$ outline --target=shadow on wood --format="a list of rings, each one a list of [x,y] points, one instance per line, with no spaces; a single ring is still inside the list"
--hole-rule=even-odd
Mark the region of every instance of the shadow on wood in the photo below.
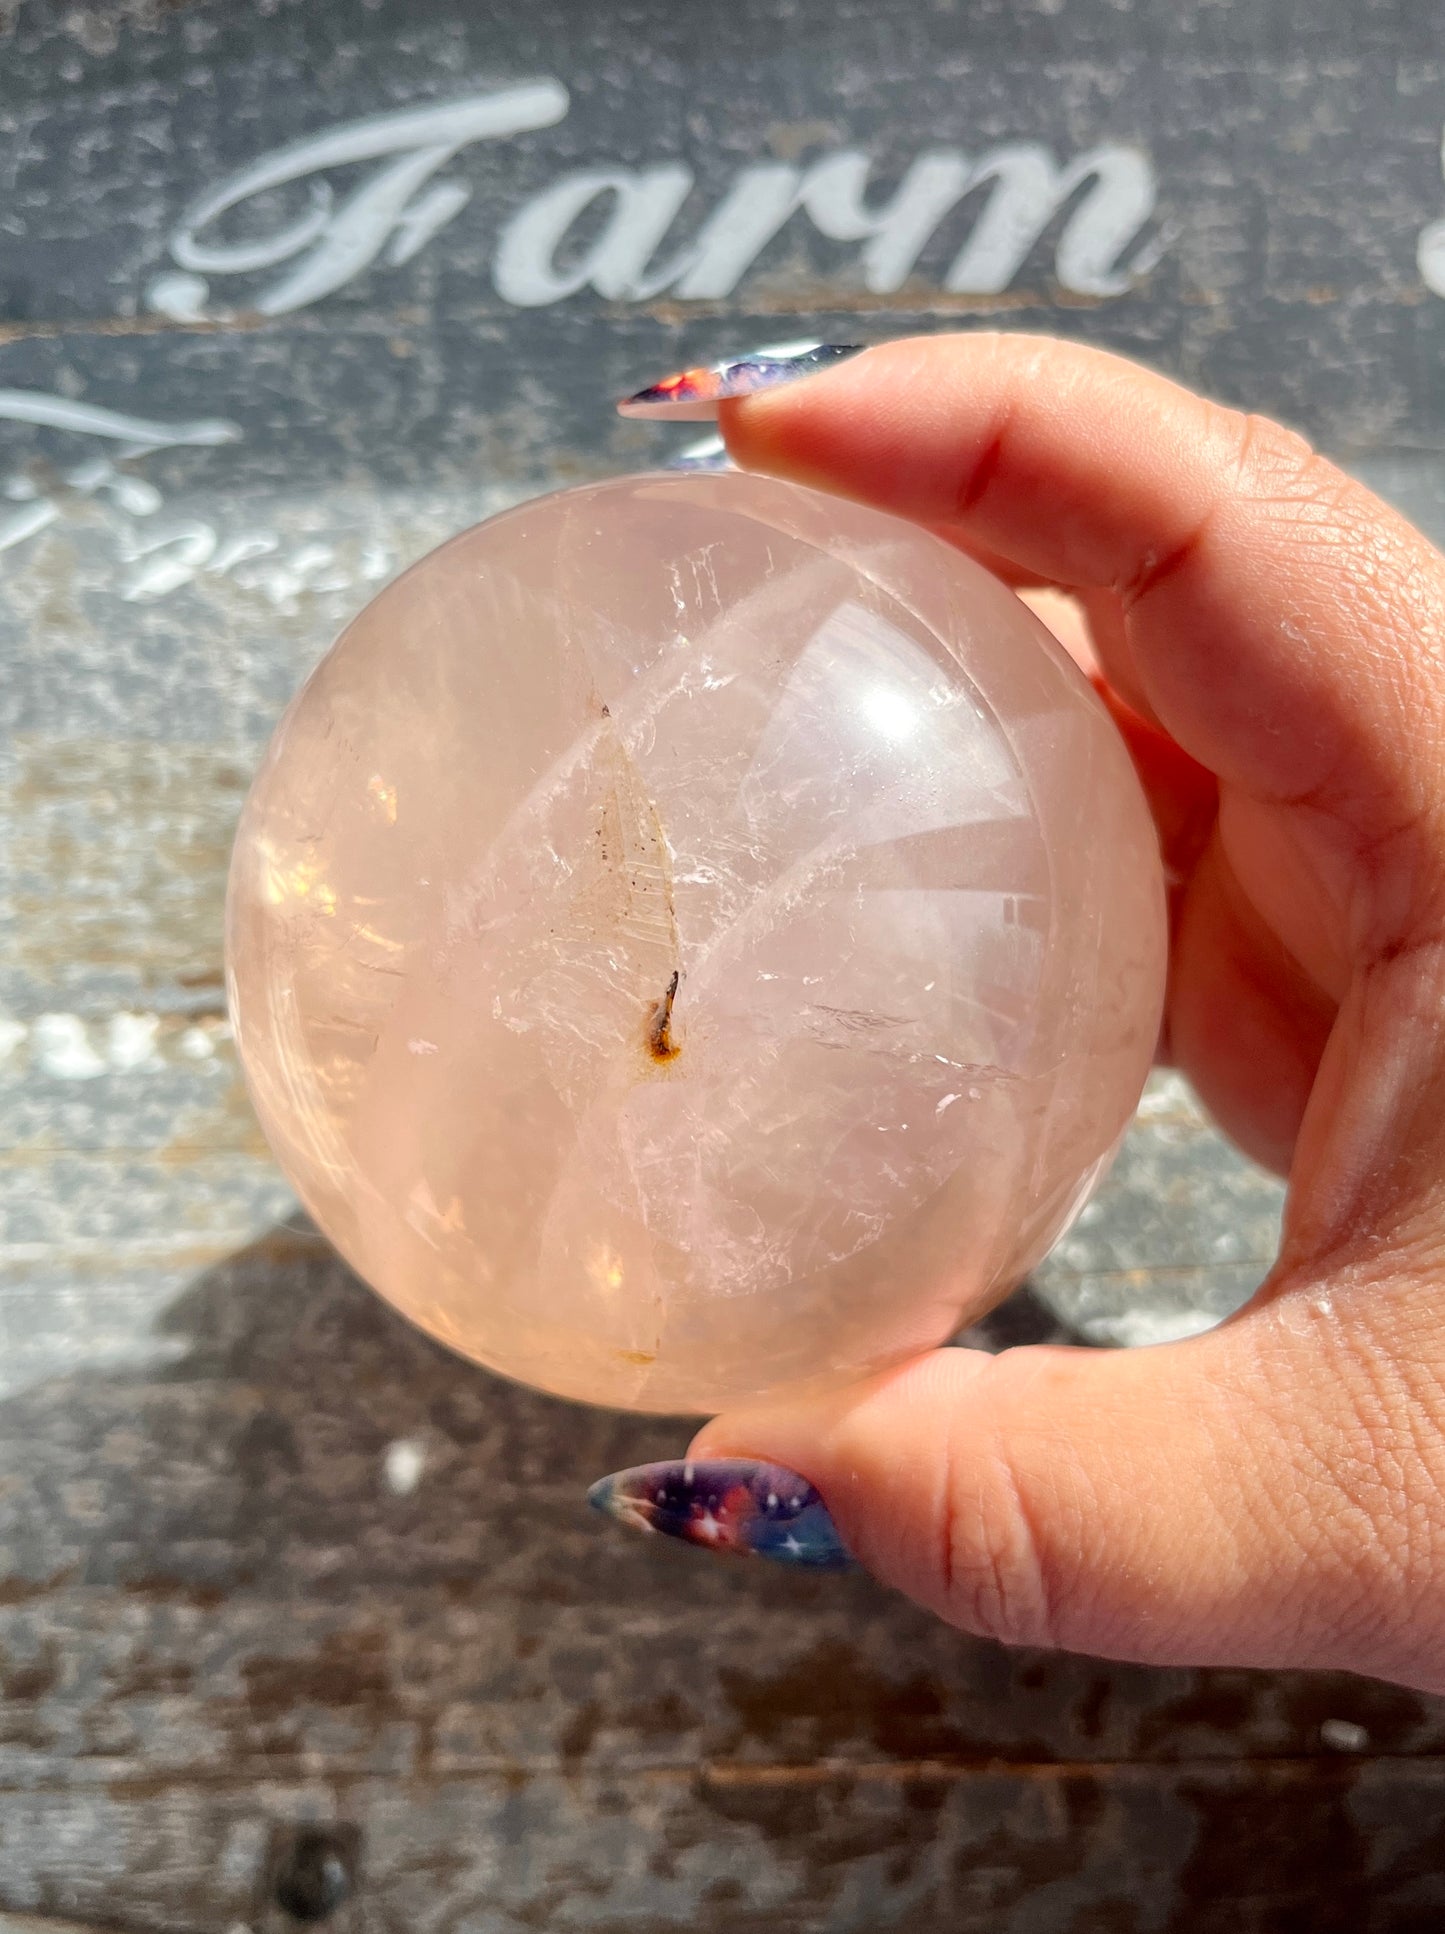
[[[5,1573],[0,1579],[0,1906],[139,1930],[290,1926],[299,1906],[338,1927],[466,1931],[812,1928],[1189,1929],[1432,1929],[1439,1924],[1445,1837],[1445,1705],[1376,1685],[1302,1675],[1164,1672],[1003,1650],[960,1637],[863,1578],[808,1578],[627,1537],[585,1512],[584,1486],[602,1471],[677,1450],[689,1426],[583,1410],[499,1381],[450,1356],[402,1323],[305,1227],[284,1226],[197,1280],[162,1320],[185,1354],[163,1370],[54,1380],[0,1405]],[[345,1883],[316,1859],[293,1886],[297,1830],[330,1826],[347,1842]],[[1046,1320],[1024,1300],[994,1321],[995,1343],[1039,1337]]]

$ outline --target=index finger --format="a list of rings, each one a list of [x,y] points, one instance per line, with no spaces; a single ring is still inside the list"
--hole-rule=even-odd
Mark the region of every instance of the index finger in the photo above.
[[[1123,359],[1078,345],[1022,335],[968,334],[886,343],[802,383],[723,405],[720,420],[738,462],[871,503],[929,526],[956,528],[1027,575],[1065,586],[1111,588],[1124,600],[1134,681],[1151,710],[1187,753],[1258,801],[1308,803],[1373,839],[1384,824],[1434,808],[1445,715],[1437,657],[1445,632],[1439,556],[1406,521],[1279,425],[1217,405]]]

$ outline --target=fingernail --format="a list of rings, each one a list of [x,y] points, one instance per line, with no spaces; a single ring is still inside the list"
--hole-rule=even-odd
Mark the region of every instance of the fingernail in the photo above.
[[[664,418],[674,421],[716,421],[718,404],[802,379],[860,353],[866,345],[793,343],[761,349],[745,356],[678,372],[632,395],[616,405],[621,416],[633,418]]]
[[[604,1477],[589,1489],[588,1501],[595,1509],[637,1529],[674,1538],[715,1550],[755,1555],[798,1567],[839,1570],[854,1563],[815,1487],[783,1466],[749,1459],[695,1461],[672,1460],[633,1468]]]

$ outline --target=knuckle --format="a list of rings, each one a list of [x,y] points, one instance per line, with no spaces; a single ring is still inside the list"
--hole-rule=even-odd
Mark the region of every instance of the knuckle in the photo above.
[[[1056,1609],[1061,1597],[1060,1585],[1038,1533],[1039,1519],[1019,1471],[1001,1447],[981,1448],[977,1435],[972,1433],[966,1449],[952,1445],[946,1458],[938,1560],[947,1617],[968,1632],[1006,1644],[1051,1647],[1060,1644]]]
[[[1204,505],[1167,551],[1147,555],[1134,575],[1116,587],[1132,611],[1162,585],[1194,566],[1206,553],[1230,511],[1244,505],[1256,521],[1264,509],[1292,507],[1290,515],[1298,515],[1301,505],[1322,506],[1333,501],[1340,489],[1350,487],[1350,480],[1317,454],[1303,437],[1266,417],[1209,404],[1205,416],[1208,475]]]
[[[1258,413],[1227,412],[1226,445],[1228,452],[1218,495],[1220,507],[1232,501],[1247,508],[1252,517],[1270,516],[1288,523],[1297,542],[1315,531],[1333,548],[1342,537],[1353,536],[1352,550],[1366,540],[1376,544],[1385,508],[1355,480],[1322,455],[1302,435]]]
[[[1287,490],[1302,482],[1322,482],[1326,472],[1343,482],[1343,475],[1321,458],[1303,436],[1270,418],[1254,412],[1228,412],[1229,426],[1234,445],[1233,465],[1235,489],[1246,495],[1269,495],[1280,489]]]
[[[1208,533],[1230,543],[1246,524],[1288,546],[1299,582],[1315,586],[1305,597],[1296,620],[1310,632],[1332,633],[1353,648],[1360,682],[1407,723],[1416,745],[1426,728],[1438,736],[1445,727],[1440,678],[1445,667],[1445,558],[1409,523],[1369,489],[1319,453],[1301,436],[1264,416],[1225,411],[1220,483],[1194,537]]]
[[[1394,593],[1397,597],[1440,581],[1432,566],[1441,562],[1413,529],[1371,491],[1313,448],[1304,437],[1266,417],[1229,411],[1229,483],[1219,494],[1221,504],[1232,498],[1247,507],[1252,517],[1272,516],[1287,524],[1295,544],[1317,543],[1326,554],[1333,579],[1346,579],[1357,593]]]

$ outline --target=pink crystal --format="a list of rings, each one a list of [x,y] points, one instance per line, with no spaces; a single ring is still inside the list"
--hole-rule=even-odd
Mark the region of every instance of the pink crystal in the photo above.
[[[1125,749],[1086,681],[1014,594],[943,542],[884,515],[775,481],[725,474],[627,479],[541,498],[462,534],[413,567],[359,615],[289,707],[252,789],[234,852],[228,912],[229,986],[239,1047],[263,1128],[308,1210],[355,1268],[420,1327],[480,1363],[558,1394],[642,1410],[705,1411],[796,1384],[858,1374],[942,1341],[1005,1294],[1056,1238],[1109,1158],[1137,1100],[1157,1035],[1166,951],[1156,835]]]

